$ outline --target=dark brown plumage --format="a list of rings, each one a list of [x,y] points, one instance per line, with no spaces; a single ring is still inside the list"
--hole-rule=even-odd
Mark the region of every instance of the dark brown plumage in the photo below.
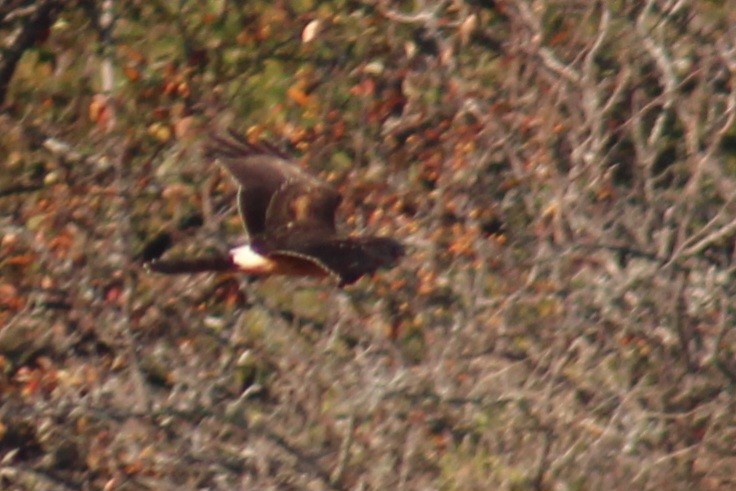
[[[304,172],[282,152],[265,143],[252,144],[231,130],[230,137],[212,136],[207,146],[205,156],[218,162],[229,171],[239,186],[238,195],[238,208],[249,238],[249,245],[231,249],[229,260],[234,268],[250,273],[261,275],[280,274],[336,277],[341,285],[351,284],[364,275],[371,274],[380,268],[393,266],[404,253],[403,245],[391,238],[370,236],[356,237],[338,235],[335,222],[335,212],[341,200],[340,194],[328,184]],[[151,265],[152,270],[162,272],[180,272],[184,269],[182,261],[168,268],[160,261]],[[197,272],[206,269],[207,261],[199,258]],[[220,270],[224,268],[222,261],[218,260],[214,269]]]

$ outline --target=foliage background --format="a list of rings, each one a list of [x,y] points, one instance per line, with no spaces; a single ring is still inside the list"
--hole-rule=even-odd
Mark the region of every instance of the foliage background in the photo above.
[[[733,282],[736,224],[736,85],[736,6],[733,1],[664,0],[596,2],[568,0],[426,1],[87,1],[16,0],[0,3],[0,148],[0,479],[3,489],[535,489],[733,489],[736,484],[736,341]],[[400,236],[410,251],[399,267],[340,291],[327,282],[274,278],[259,282],[235,275],[161,277],[146,273],[141,262],[173,244],[168,256],[222,249],[242,233],[233,205],[234,187],[222,171],[199,156],[207,131],[229,127],[278,142],[343,191],[345,229]]]

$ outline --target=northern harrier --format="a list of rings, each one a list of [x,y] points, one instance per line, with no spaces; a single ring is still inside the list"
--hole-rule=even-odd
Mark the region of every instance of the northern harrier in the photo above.
[[[284,154],[266,143],[253,144],[231,131],[229,138],[214,135],[206,148],[205,156],[217,161],[228,170],[239,186],[237,197],[239,212],[249,238],[249,244],[231,249],[228,257],[186,260],[152,261],[149,266],[151,270],[163,273],[170,273],[235,270],[261,276],[279,274],[309,276],[333,276],[341,286],[350,284],[380,268],[393,266],[404,253],[403,245],[388,237],[363,236],[359,237],[337,235],[335,223],[335,212],[342,198],[334,188],[303,171]]]

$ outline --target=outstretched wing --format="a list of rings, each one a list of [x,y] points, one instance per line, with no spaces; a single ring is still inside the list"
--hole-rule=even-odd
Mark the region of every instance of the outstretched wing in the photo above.
[[[393,239],[385,237],[359,237],[333,238],[325,240],[312,239],[300,241],[298,234],[285,244],[285,248],[272,250],[266,253],[270,259],[277,259],[281,256],[294,257],[312,262],[333,276],[338,277],[342,286],[352,284],[364,275],[371,274],[380,268],[391,267],[404,255],[405,251],[403,245]]]
[[[298,235],[317,236],[325,239],[336,235],[335,218],[335,212],[341,200],[341,196],[334,189],[321,183],[302,180],[289,180],[273,195],[266,213],[266,230],[269,236],[276,237]]]
[[[336,196],[335,208],[339,202],[339,194],[328,185],[303,171],[284,154],[266,143],[252,144],[231,130],[230,137],[212,136],[206,148],[206,156],[215,159],[228,170],[239,185],[238,198],[239,210],[247,232],[252,237],[270,234],[270,227],[283,225],[279,220],[287,218],[278,199],[280,191],[293,187],[301,188],[322,196],[333,194]],[[274,207],[273,203],[277,203],[272,219],[267,219],[269,208]],[[334,229],[334,207],[331,222]],[[324,207],[319,214],[323,215]]]

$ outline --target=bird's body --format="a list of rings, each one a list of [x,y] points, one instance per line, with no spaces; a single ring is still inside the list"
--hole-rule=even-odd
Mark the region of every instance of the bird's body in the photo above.
[[[237,198],[239,212],[248,236],[249,244],[232,249],[226,261],[214,261],[218,270],[227,269],[228,261],[233,269],[260,276],[279,274],[305,276],[334,276],[341,285],[350,284],[382,267],[392,266],[404,253],[403,245],[391,238],[366,236],[356,237],[338,235],[335,223],[335,211],[342,198],[338,192],[328,184],[304,172],[283,153],[265,143],[253,144],[231,131],[229,138],[213,135],[206,149],[206,156],[226,168],[239,186]],[[158,261],[151,263],[151,270],[167,273],[186,272],[185,261],[171,262]],[[198,260],[196,272],[206,270],[206,260]]]
[[[283,255],[277,258],[272,258],[262,255],[257,252],[249,245],[243,245],[230,250],[229,254],[235,266],[240,270],[251,274],[260,276],[279,275],[324,277],[330,275],[327,270],[311,261],[296,257],[285,256]]]

